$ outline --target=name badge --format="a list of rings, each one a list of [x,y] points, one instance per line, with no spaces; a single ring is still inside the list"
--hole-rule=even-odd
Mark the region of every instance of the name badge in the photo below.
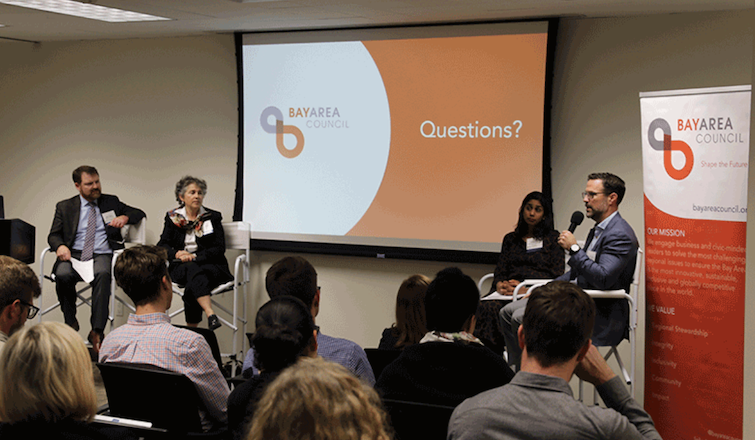
[[[202,227],[203,235],[208,235],[213,233],[214,231],[213,226],[211,221],[204,221]]]
[[[526,241],[526,249],[528,252],[537,250],[542,249],[543,245],[543,240],[540,240],[532,238],[528,238]]]
[[[113,221],[116,217],[115,212],[114,213],[113,209],[102,214],[102,216],[103,220],[106,225]]]

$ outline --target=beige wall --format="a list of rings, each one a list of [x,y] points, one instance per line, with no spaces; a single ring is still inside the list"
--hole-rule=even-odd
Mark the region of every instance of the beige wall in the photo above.
[[[56,201],[75,195],[69,172],[84,162],[99,167],[105,191],[119,195],[124,201],[144,209],[148,215],[148,240],[155,243],[161,230],[164,212],[174,206],[172,185],[183,173],[197,174],[209,180],[208,206],[222,211],[229,220],[233,209],[237,139],[237,95],[233,37],[226,35],[191,38],[52,43],[35,48],[24,43],[0,43],[0,194],[5,195],[7,216],[21,218],[37,226],[37,253],[44,248]],[[587,172],[608,170],[624,177],[630,189],[620,209],[643,241],[642,182],[638,93],[645,91],[752,83],[753,33],[754,11],[728,13],[683,14],[612,19],[563,19],[556,54],[553,101],[552,160],[556,221],[559,228],[565,227],[572,211],[583,208],[579,198]],[[382,329],[391,324],[396,288],[405,277],[416,272],[432,275],[446,265],[441,263],[311,255],[323,289],[323,303],[318,322],[326,333],[353,339],[365,347],[376,346]],[[262,282],[266,269],[283,254],[262,251],[253,255],[253,281],[249,309],[250,317],[266,299]],[[755,369],[753,361],[752,325],[747,324],[746,371]],[[459,265],[474,278],[492,270],[492,266]],[[54,303],[54,293],[47,287],[43,304]],[[640,313],[640,348],[644,338],[644,313]],[[226,328],[219,332],[224,349],[229,345]],[[752,408],[753,402],[745,391],[745,408]],[[748,317],[752,315],[753,299],[748,299]],[[746,421],[745,437],[755,429]],[[753,278],[748,276],[748,289],[755,288]],[[755,384],[747,379],[746,390],[753,390]],[[584,224],[576,235],[587,234]],[[640,367],[639,390],[643,387]]]

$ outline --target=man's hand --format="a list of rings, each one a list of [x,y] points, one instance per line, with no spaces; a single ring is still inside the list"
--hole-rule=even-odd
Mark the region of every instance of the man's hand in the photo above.
[[[57,248],[56,253],[57,258],[61,261],[69,261],[71,258],[71,254],[70,250],[67,246],[63,245],[62,245]]]
[[[596,386],[601,385],[616,376],[616,375],[608,365],[603,357],[594,345],[591,344],[585,356],[577,366],[575,372],[579,378]]]
[[[577,241],[573,234],[567,230],[561,233],[558,239],[558,244],[564,249],[569,250],[572,245],[577,243]]]
[[[179,259],[183,262],[188,262],[193,261],[196,257],[195,255],[188,252],[184,250],[181,250],[176,252],[175,258]]]
[[[109,224],[111,226],[117,228],[121,228],[126,225],[129,219],[127,215],[121,215],[112,220]]]

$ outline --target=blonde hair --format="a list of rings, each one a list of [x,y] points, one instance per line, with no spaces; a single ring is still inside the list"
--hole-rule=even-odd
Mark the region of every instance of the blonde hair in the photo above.
[[[76,332],[67,325],[56,322],[44,322],[19,330],[9,339],[0,353],[0,421],[7,423],[26,421],[54,422],[69,418],[84,421],[92,421],[97,408],[97,403],[90,356],[82,340]]]
[[[318,358],[300,358],[298,362],[285,370],[266,389],[256,409],[247,440],[276,439],[281,440],[391,440],[387,418],[376,391],[340,365]]]

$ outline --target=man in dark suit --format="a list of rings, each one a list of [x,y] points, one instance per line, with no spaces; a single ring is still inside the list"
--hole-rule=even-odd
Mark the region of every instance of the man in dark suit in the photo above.
[[[72,172],[73,182],[80,195],[58,202],[48,240],[51,249],[55,251],[58,258],[53,269],[56,283],[56,292],[64,315],[65,323],[78,331],[79,325],[76,316],[76,301],[75,284],[83,279],[73,268],[71,258],[84,262],[93,260],[94,279],[90,283],[92,287],[92,301],[91,330],[88,338],[97,352],[104,335],[104,329],[107,322],[109,297],[111,286],[111,264],[113,251],[124,248],[121,228],[127,224],[135,224],[145,217],[145,213],[139,209],[131,207],[121,202],[117,196],[102,194],[98,171],[93,166],[80,166]]]
[[[582,194],[586,209],[586,215],[597,223],[588,235],[584,249],[580,248],[574,235],[568,231],[564,231],[560,234],[558,244],[571,254],[568,264],[571,270],[556,279],[563,281],[575,280],[582,289],[621,290],[629,291],[633,278],[638,249],[638,241],[632,228],[619,214],[618,209],[626,190],[624,181],[617,176],[609,173],[594,173],[589,175],[585,191]],[[595,299],[597,311],[592,339],[595,346],[608,346],[617,345],[628,333],[629,306],[625,300],[609,299]],[[516,335],[522,320],[527,301],[523,301],[516,301],[502,308],[500,312],[501,323],[505,336],[510,365],[519,365],[521,352]]]

